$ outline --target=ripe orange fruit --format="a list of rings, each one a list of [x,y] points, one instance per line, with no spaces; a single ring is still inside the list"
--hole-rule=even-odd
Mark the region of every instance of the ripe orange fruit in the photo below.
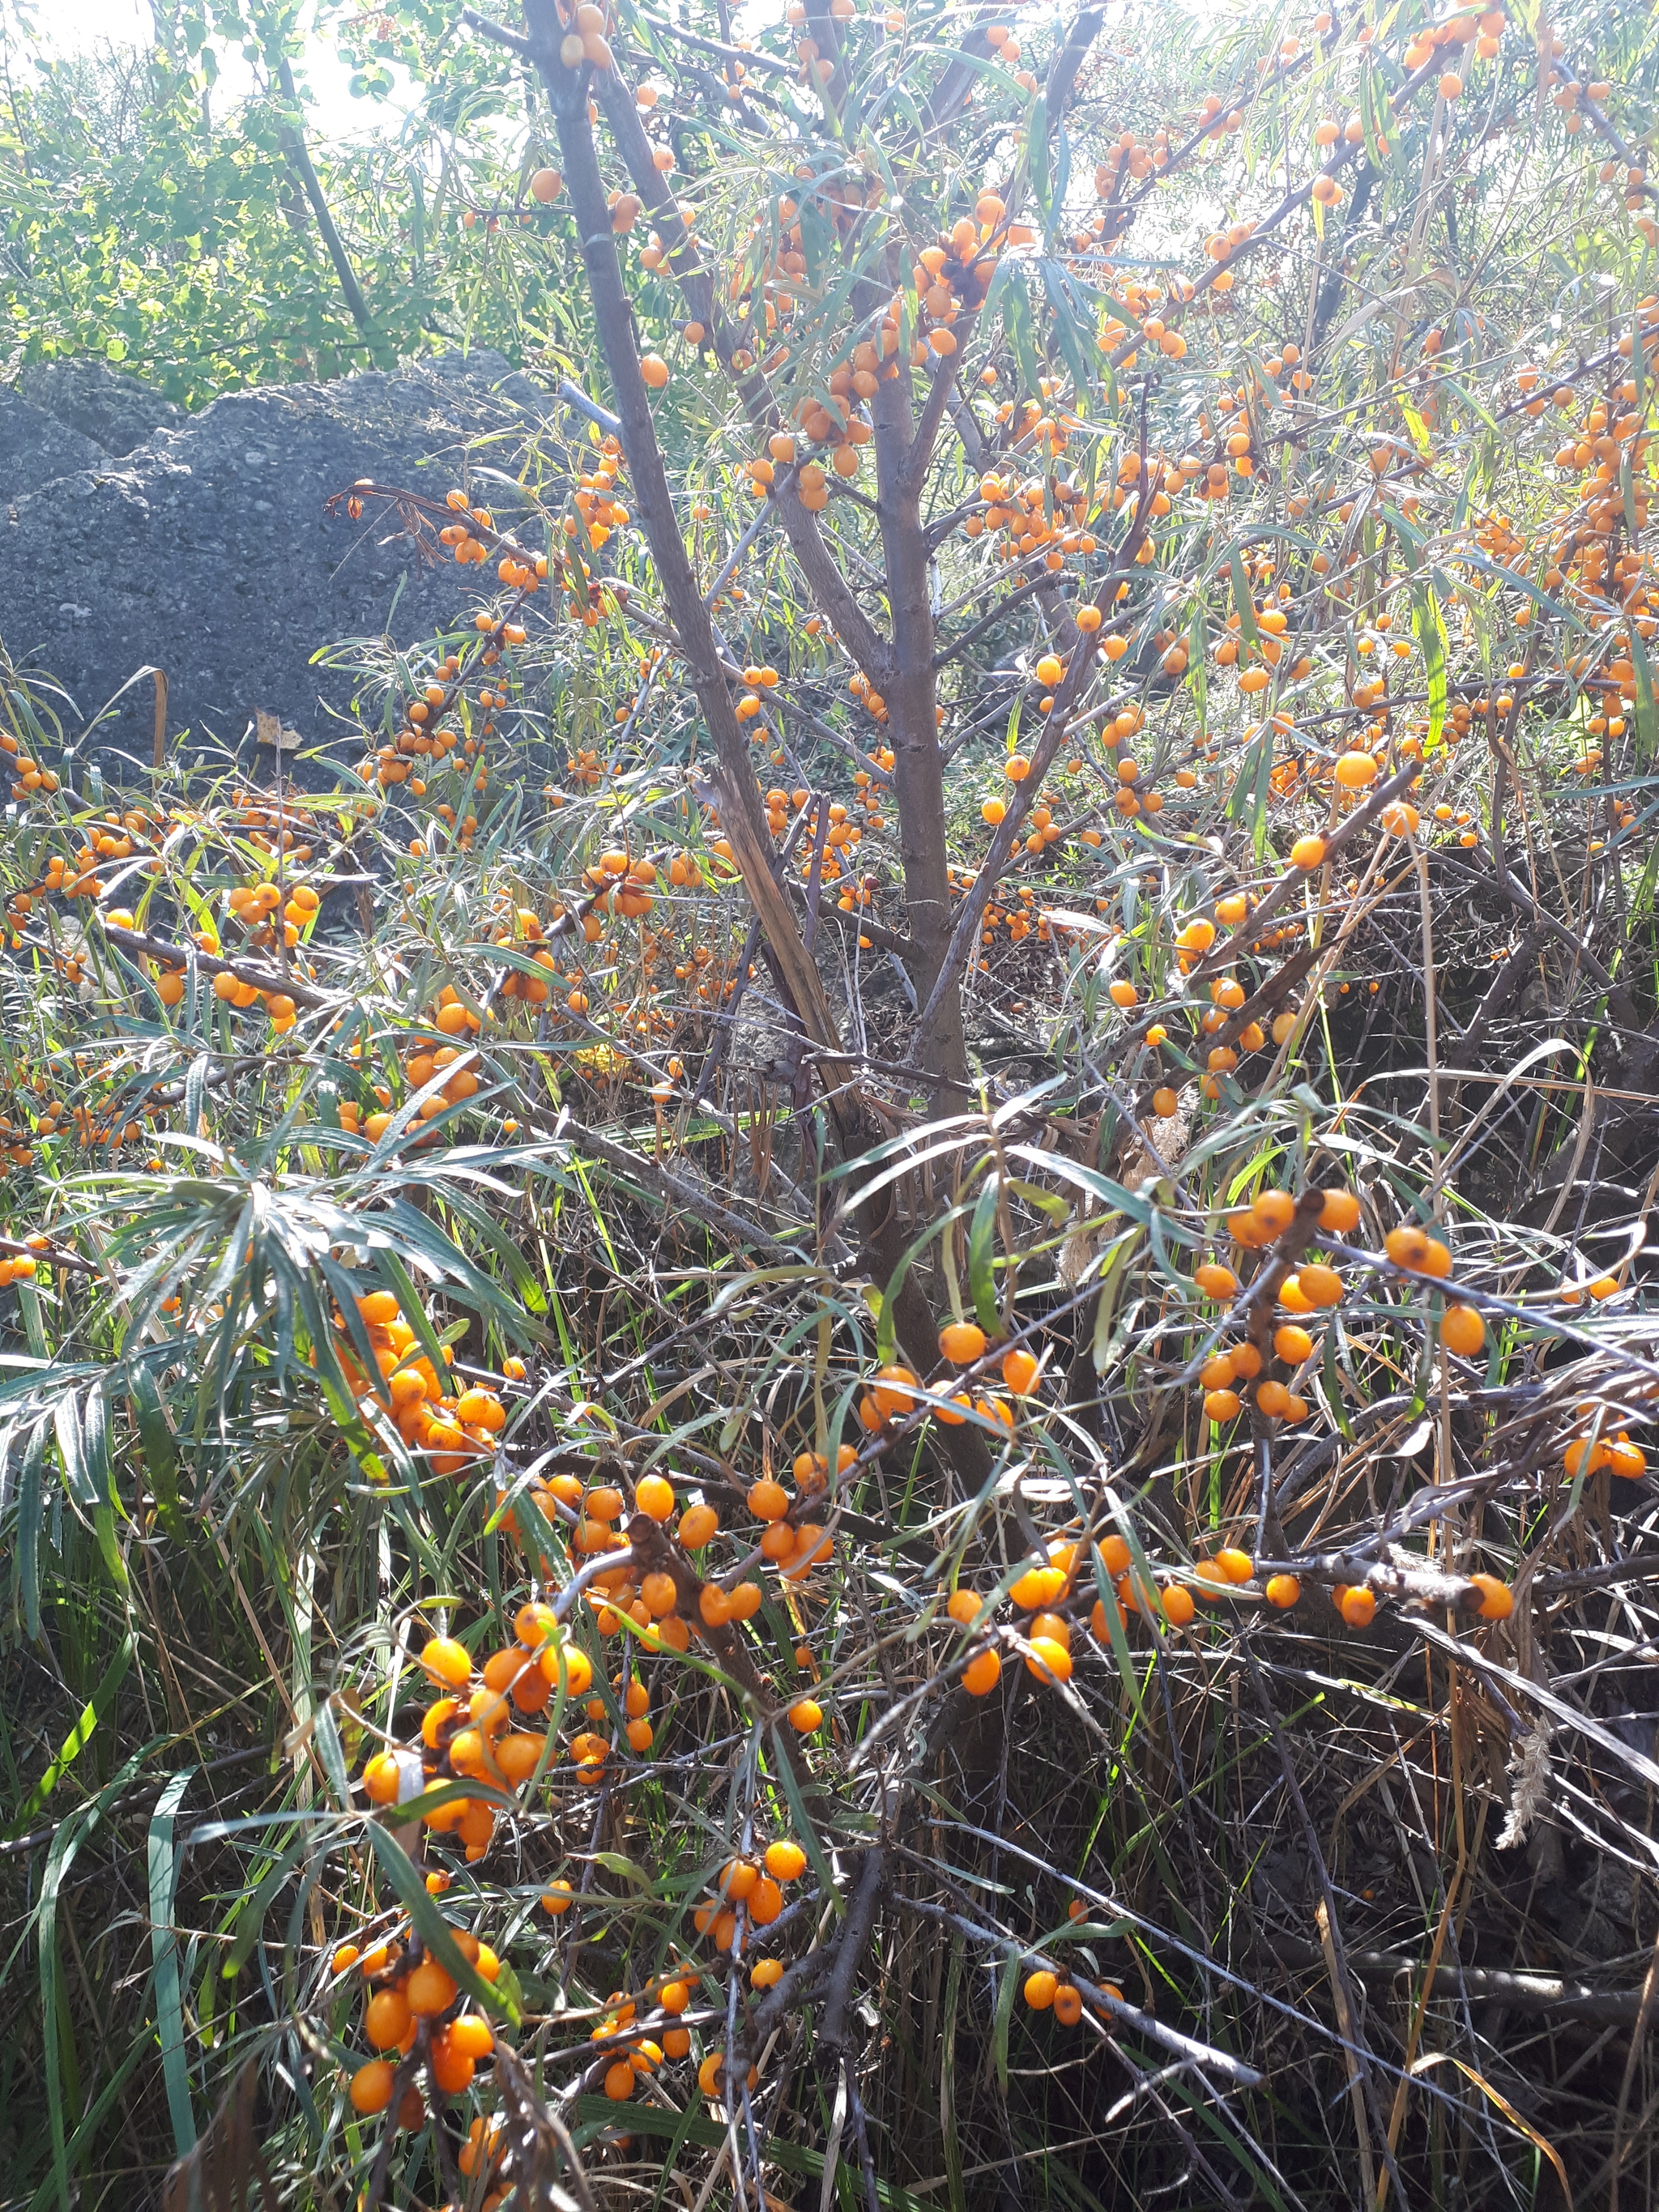
[[[1368,1588],[1336,1585],[1332,1593],[1344,1621],[1351,1628],[1362,1629],[1369,1626],[1375,1616],[1376,1601],[1375,1595]]]
[[[789,1498],[782,1486],[769,1478],[763,1478],[755,1482],[747,1493],[747,1504],[756,1518],[769,1522],[780,1522],[788,1511]]]
[[[1066,1578],[1066,1571],[1054,1565],[1030,1567],[1015,1581],[1009,1593],[1012,1601],[1023,1610],[1035,1613],[1052,1605],[1063,1593]]]
[[[765,1864],[769,1874],[777,1881],[786,1883],[799,1877],[807,1865],[807,1856],[800,1845],[790,1839],[781,1839],[769,1846],[765,1854]]]
[[[690,1506],[682,1516],[678,1529],[679,1541],[688,1550],[697,1550],[706,1546],[718,1530],[719,1520],[714,1510],[704,1503]]]
[[[878,1409],[885,1418],[908,1411],[915,1404],[917,1378],[910,1370],[900,1364],[878,1368],[872,1394]]]
[[[368,1761],[363,1771],[363,1782],[366,1793],[373,1803],[395,1803],[398,1795],[401,1774],[398,1762],[388,1753],[380,1753]]]
[[[378,2050],[392,2049],[400,2044],[408,2031],[411,2016],[409,2002],[401,1990],[388,1989],[376,1991],[370,1999],[365,2013],[364,2029],[367,2039]]]
[[[632,2096],[635,2079],[633,2069],[625,2060],[618,2060],[609,2066],[603,2079],[605,2096],[614,2101],[625,2101]]]
[[[1200,1267],[1194,1273],[1194,1284],[1205,1295],[1215,1300],[1230,1299],[1237,1295],[1239,1286],[1238,1280],[1232,1270],[1218,1263],[1210,1262]]]
[[[395,2072],[390,2063],[381,2058],[368,2062],[356,2070],[350,2078],[348,2092],[354,2108],[360,2115],[369,2116],[384,2111],[390,2102]]]
[[[1038,1680],[1046,1683],[1062,1683],[1070,1680],[1074,1667],[1070,1652],[1061,1644],[1047,1636],[1038,1636],[1030,1639],[1030,1651],[1025,1661],[1028,1671]]]
[[[762,1875],[750,1896],[748,1905],[750,1920],[757,1926],[769,1926],[781,1916],[783,1907],[783,1895],[779,1885],[769,1877]]]
[[[1053,2006],[1059,1983],[1055,1974],[1045,1968],[1031,1972],[1024,1982],[1023,1993],[1025,2003],[1034,2010],[1048,2009]]]
[[[738,1857],[728,1863],[719,1876],[714,1886],[720,1894],[733,1902],[741,1902],[750,1896],[760,1877],[759,1869],[751,1862]]]
[[[787,1716],[790,1723],[799,1733],[805,1735],[811,1733],[820,1726],[823,1718],[823,1709],[815,1699],[805,1697],[789,1707]]]
[[[1425,1232],[1414,1224],[1401,1224],[1388,1231],[1383,1242],[1386,1256],[1397,1266],[1421,1271],[1429,1241]]]
[[[1268,1578],[1264,1589],[1264,1594],[1268,1602],[1279,1609],[1288,1609],[1298,1602],[1301,1593],[1299,1581],[1293,1576],[1281,1572]]]
[[[1334,1234],[1347,1234],[1358,1226],[1361,1217],[1361,1201],[1352,1194],[1339,1188],[1323,1192],[1319,1220],[1320,1226]]]
[[[654,1474],[643,1476],[636,1485],[635,1499],[636,1509],[658,1523],[665,1522],[673,1512],[676,1502],[673,1487],[664,1477]]]
[[[954,1321],[940,1331],[939,1342],[941,1356],[954,1365],[965,1366],[979,1359],[987,1350],[988,1340],[983,1330],[975,1323]]]
[[[1083,2001],[1080,1993],[1075,1986],[1069,1984],[1060,1984],[1054,1995],[1052,2008],[1055,2020],[1063,2026],[1071,2027],[1078,2024],[1083,2014]]]
[[[1253,1202],[1249,1210],[1254,1225],[1271,1237],[1276,1237],[1290,1227],[1295,1214],[1295,1201],[1288,1192],[1274,1189],[1262,1191]]]
[[[1297,839],[1291,848],[1291,859],[1294,866],[1310,872],[1322,866],[1325,859],[1326,845],[1324,837],[1316,835],[1307,835]]]
[[[1499,1578],[1486,1573],[1477,1573],[1469,1577],[1482,1595],[1478,1612],[1481,1618],[1492,1620],[1506,1619],[1512,1613],[1514,1604],[1513,1593]]]
[[[1332,1308],[1341,1302],[1345,1286],[1341,1276],[1334,1269],[1322,1263],[1304,1263],[1297,1272],[1296,1279],[1300,1291],[1311,1309]]]
[[[1464,1357],[1472,1357],[1480,1350],[1486,1340],[1486,1326],[1481,1315],[1474,1309],[1467,1305],[1453,1304],[1447,1307],[1440,1325],[1440,1339],[1448,1350]]]
[[[1001,1662],[1000,1653],[993,1648],[976,1655],[963,1670],[962,1680],[964,1689],[975,1698],[986,1696],[996,1687],[1000,1677]]]
[[[429,1639],[420,1654],[421,1663],[434,1678],[453,1688],[460,1688],[470,1680],[472,1671],[471,1656],[459,1642],[447,1637],[438,1636]]]
[[[1014,1346],[1005,1353],[1000,1365],[1005,1387],[1014,1395],[1022,1396],[1030,1393],[1037,1378],[1039,1361],[1030,1351],[1022,1346]]]
[[[441,2088],[447,2097],[463,2097],[473,2085],[473,2075],[477,2069],[477,2059],[469,2059],[464,2051],[456,2051],[447,2031],[431,2038],[431,2057],[428,2060],[435,2088]]]
[[[489,2024],[480,2014],[471,2014],[458,2018],[447,2030],[447,2039],[452,2049],[475,2060],[488,2057],[494,2051],[495,2037]]]
[[[447,1972],[434,1960],[425,1960],[410,1973],[404,1992],[409,2011],[417,2018],[432,2017],[446,2010],[454,2001],[458,1987]]]

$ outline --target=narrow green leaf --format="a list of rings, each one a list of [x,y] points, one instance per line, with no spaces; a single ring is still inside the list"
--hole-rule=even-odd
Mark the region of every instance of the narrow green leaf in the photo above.
[[[520,2024],[517,2008],[506,1995],[482,1978],[455,1942],[453,1930],[440,1911],[423,1880],[389,1827],[373,1819],[366,1824],[370,1844],[381,1869],[408,1913],[428,1952],[475,2001],[489,2010],[504,2014],[515,2027]]]
[[[69,1767],[72,1765],[108,1713],[133,1657],[133,1643],[130,1633],[125,1636],[115,1655],[54,1759],[35,1784],[8,1834],[15,1837],[25,1832]]]
[[[988,1334],[996,1335],[1001,1326],[994,1273],[994,1264],[998,1199],[998,1177],[993,1173],[985,1177],[970,1223],[969,1243],[969,1268],[970,1289],[979,1324]]]
[[[184,2157],[195,2146],[196,2130],[190,2093],[177,1936],[173,1925],[178,1870],[173,1828],[179,1805],[196,1770],[192,1766],[169,1778],[149,1820],[148,1841],[149,1889],[154,1984],[164,2081],[177,2157]]]

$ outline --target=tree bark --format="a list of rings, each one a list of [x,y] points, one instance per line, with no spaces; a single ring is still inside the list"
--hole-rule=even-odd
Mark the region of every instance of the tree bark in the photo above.
[[[909,462],[915,431],[907,368],[880,380],[873,404],[879,520],[893,634],[893,673],[887,696],[914,983],[918,1006],[927,1004],[945,963],[951,935],[943,774],[936,720],[936,681],[928,550],[921,517],[921,489]],[[922,1066],[965,1094],[968,1075],[960,988],[949,989],[923,1046]]]
[[[380,362],[390,359],[387,343],[374,320],[306,146],[303,133],[299,125],[284,120],[280,128],[285,148],[310,204],[323,241],[335,268],[346,303],[373,358]],[[298,113],[298,96],[289,63],[284,56],[277,64],[278,84],[285,102]]]

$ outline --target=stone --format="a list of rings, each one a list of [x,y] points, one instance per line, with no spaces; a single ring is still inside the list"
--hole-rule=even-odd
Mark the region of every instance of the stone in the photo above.
[[[552,396],[495,352],[478,349],[386,372],[365,372],[330,383],[266,387],[227,395],[186,416],[133,380],[85,362],[29,374],[29,398],[0,389],[0,635],[14,660],[57,681],[81,714],[62,716],[71,738],[147,663],[169,678],[168,730],[239,744],[262,709],[309,746],[344,732],[355,682],[349,669],[311,665],[312,655],[343,640],[389,636],[402,648],[449,625],[465,604],[459,572],[421,556],[386,503],[373,502],[358,521],[329,502],[364,477],[441,502],[468,465],[488,467],[491,508],[510,514],[525,444],[553,411]],[[148,682],[127,690],[86,744],[149,761],[155,696]],[[142,440],[120,453],[94,441],[87,425],[118,444],[148,421]]]
[[[96,443],[14,393],[0,390],[0,500],[12,500],[37,492],[56,480],[99,464],[105,457]]]
[[[21,398],[113,457],[125,455],[152,438],[159,429],[180,428],[187,419],[183,410],[135,377],[112,369],[106,363],[88,359],[31,364],[20,377],[18,389]]]

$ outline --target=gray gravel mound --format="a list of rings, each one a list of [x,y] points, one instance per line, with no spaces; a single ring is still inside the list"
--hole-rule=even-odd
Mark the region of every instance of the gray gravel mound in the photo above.
[[[14,659],[58,679],[88,720],[143,663],[161,665],[169,679],[169,727],[239,741],[258,708],[276,713],[308,744],[330,737],[351,694],[349,675],[309,666],[313,652],[342,638],[387,634],[404,647],[452,621],[459,604],[455,571],[420,563],[380,507],[355,523],[326,502],[364,477],[442,497],[467,461],[514,473],[526,439],[550,412],[550,397],[498,354],[480,349],[391,372],[227,395],[188,416],[134,379],[91,362],[48,365],[27,373],[19,392],[0,391],[0,635]],[[154,695],[147,683],[130,693],[93,742],[150,757]],[[500,483],[489,483],[491,505],[510,505]]]

